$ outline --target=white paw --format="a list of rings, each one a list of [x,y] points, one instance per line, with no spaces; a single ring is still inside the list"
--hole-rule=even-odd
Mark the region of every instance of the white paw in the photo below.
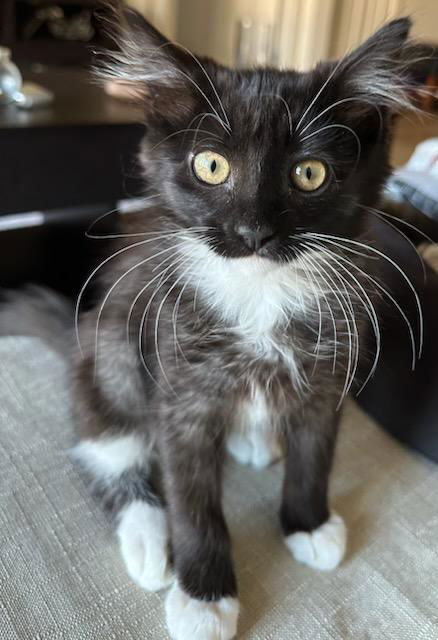
[[[183,591],[176,581],[167,597],[165,606],[167,624],[172,640],[230,640],[236,636],[239,607],[237,599],[230,597],[225,597],[215,602],[208,602],[192,598]]]
[[[254,430],[236,431],[231,433],[227,440],[227,450],[239,463],[252,466],[258,469],[265,468],[282,457],[283,453],[279,437],[274,431]]]
[[[166,516],[164,509],[156,506],[152,506],[145,502],[136,500],[125,507],[121,513],[117,530],[121,552],[128,572],[132,579],[141,587],[149,591],[157,591],[169,585],[172,581],[172,572],[169,564],[168,551],[168,532]]]
[[[347,530],[343,520],[339,515],[333,513],[330,517],[323,525],[309,533],[307,532],[297,532],[286,537],[285,542],[297,561],[316,569],[328,571],[337,567],[343,559],[346,550]]]

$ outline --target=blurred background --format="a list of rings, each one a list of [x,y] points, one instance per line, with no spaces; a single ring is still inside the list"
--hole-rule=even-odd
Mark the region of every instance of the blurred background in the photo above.
[[[115,85],[98,86],[89,71],[100,47],[112,46],[104,32],[106,7],[98,0],[0,0],[0,288],[17,287],[30,281],[47,285],[74,299],[93,268],[112,250],[107,241],[87,238],[86,231],[92,227],[94,235],[107,235],[128,212],[141,211],[146,189],[137,164],[137,150],[144,131],[140,109]],[[391,18],[408,14],[414,21],[413,34],[420,44],[419,59],[414,68],[418,89],[412,95],[423,114],[398,117],[390,157],[396,170],[387,188],[396,206],[408,207],[412,224],[395,227],[393,223],[377,221],[374,239],[412,278],[421,298],[425,324],[424,354],[413,377],[403,320],[382,315],[382,355],[377,373],[360,398],[363,407],[391,432],[438,461],[438,368],[438,272],[438,199],[438,0],[128,0],[134,8],[168,36],[202,56],[209,56],[233,68],[260,65],[308,70],[321,59],[341,57]],[[383,280],[415,323],[416,308],[406,283],[389,266]],[[416,249],[422,252],[427,265],[427,280],[423,276]],[[89,287],[85,306],[93,301],[93,286]]]
[[[94,219],[111,211],[115,213],[104,217],[108,223],[124,211],[138,206],[137,197],[143,193],[136,162],[136,150],[143,131],[140,114],[132,103],[107,94],[90,79],[89,69],[95,50],[109,44],[103,29],[105,10],[98,0],[0,0],[0,63],[15,76],[15,82],[25,84],[19,100],[12,103],[0,89],[0,286],[16,286],[30,279],[40,281],[73,295],[99,254],[97,245],[86,241],[84,231]],[[429,94],[419,100],[428,115],[422,119],[399,120],[391,157],[395,166],[405,164],[418,142],[438,135],[435,88],[438,83],[438,0],[176,0],[129,0],[130,4],[166,34],[201,55],[210,56],[227,65],[236,66],[268,65],[306,70],[322,59],[340,56],[363,40],[388,19],[409,13],[414,20],[414,35],[424,46],[425,62],[418,65],[420,82],[429,88]]]

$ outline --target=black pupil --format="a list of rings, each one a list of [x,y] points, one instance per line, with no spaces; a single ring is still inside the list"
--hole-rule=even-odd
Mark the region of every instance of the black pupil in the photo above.
[[[310,166],[309,165],[306,169],[306,176],[309,181],[312,179],[312,170]]]
[[[217,163],[216,160],[213,160],[211,163],[211,172],[213,173],[215,172],[217,167]]]

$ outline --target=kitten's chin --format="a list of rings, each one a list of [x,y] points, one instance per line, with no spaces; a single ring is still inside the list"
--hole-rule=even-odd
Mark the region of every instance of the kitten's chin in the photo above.
[[[248,256],[233,258],[228,258],[229,262],[236,265],[240,272],[255,273],[265,273],[270,272],[284,265],[284,262],[268,257],[253,254]]]

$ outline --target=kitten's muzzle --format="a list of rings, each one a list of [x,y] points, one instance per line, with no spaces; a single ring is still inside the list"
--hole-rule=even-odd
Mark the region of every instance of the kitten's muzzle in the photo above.
[[[235,228],[236,233],[245,246],[251,250],[251,251],[258,252],[267,245],[274,239],[275,235],[272,229],[266,225],[252,228],[246,225],[240,225]]]

